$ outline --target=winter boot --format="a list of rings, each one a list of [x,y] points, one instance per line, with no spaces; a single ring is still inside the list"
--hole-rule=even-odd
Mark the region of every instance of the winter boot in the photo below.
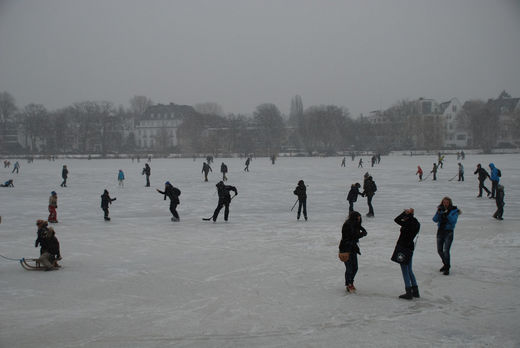
[[[408,300],[412,300],[413,298],[411,287],[405,287],[406,293],[399,296],[399,298]]]
[[[412,296],[416,298],[420,298],[419,289],[418,291],[418,286],[412,286],[411,288]]]

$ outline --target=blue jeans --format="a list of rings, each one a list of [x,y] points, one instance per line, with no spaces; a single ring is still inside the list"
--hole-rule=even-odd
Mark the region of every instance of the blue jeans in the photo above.
[[[347,262],[344,262],[346,268],[345,275],[345,285],[353,284],[355,276],[358,270],[358,266],[357,253],[355,252],[350,252],[349,259]]]
[[[450,266],[450,250],[453,239],[454,234],[453,230],[438,230],[437,235],[437,250],[440,257],[444,265],[449,268]]]
[[[412,264],[413,254],[408,264],[400,264],[404,282],[405,283],[405,287],[408,288],[412,286],[417,286],[417,284],[416,279],[412,270]]]

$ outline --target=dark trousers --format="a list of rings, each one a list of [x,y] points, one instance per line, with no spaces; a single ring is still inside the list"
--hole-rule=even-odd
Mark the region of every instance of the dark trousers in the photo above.
[[[307,219],[306,201],[306,199],[299,199],[299,203],[298,207],[297,218],[299,219],[301,215],[302,209],[303,207],[303,214],[305,219]]]
[[[450,251],[453,240],[454,233],[453,230],[438,230],[437,235],[437,250],[440,257],[444,265],[449,269],[450,267]]]
[[[349,201],[349,215],[353,210],[354,212],[354,201]]]
[[[492,180],[491,179],[492,184],[491,191],[491,197],[494,198],[495,198],[496,194],[497,187],[498,185],[498,181]]]
[[[178,220],[179,219],[179,215],[176,209],[177,205],[179,204],[177,203],[172,203],[174,202],[170,203],[170,211],[172,214],[174,218]]]
[[[104,208],[103,206],[102,209],[104,212],[104,218],[108,218],[109,214],[109,210],[108,207]]]
[[[150,184],[149,175],[146,175],[146,187],[150,187]]]
[[[483,189],[487,192],[488,196],[490,194],[490,190],[484,185],[484,180],[480,181],[479,179],[479,195],[478,195],[479,197],[482,196],[482,191]]]
[[[219,201],[218,205],[214,212],[213,217],[212,216],[213,221],[217,221],[216,220],[222,207],[225,207],[224,216],[224,220],[226,221],[228,220],[229,212],[229,208],[230,202],[223,202]]]
[[[368,215],[374,215],[374,212],[372,204],[372,200],[373,196],[371,196],[367,195],[367,202],[369,209]]]
[[[353,284],[355,276],[358,270],[358,264],[357,253],[354,252],[350,252],[349,256],[349,260],[346,262],[344,262],[346,270],[345,271],[345,285]]]
[[[497,218],[501,218],[503,217],[504,205],[505,204],[497,204],[497,209],[493,216],[493,217]]]
[[[66,187],[66,184],[67,178],[63,178],[63,180],[60,186],[62,187]]]
[[[464,181],[464,173],[459,173],[458,177],[458,181]]]

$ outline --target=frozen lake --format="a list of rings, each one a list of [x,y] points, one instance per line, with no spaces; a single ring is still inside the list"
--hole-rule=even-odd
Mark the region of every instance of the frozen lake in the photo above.
[[[153,159],[150,188],[141,174],[145,161],[60,159],[53,162],[38,160],[31,164],[21,160],[20,174],[11,174],[8,168],[0,168],[0,180],[14,179],[15,188],[1,188],[0,254],[9,258],[37,257],[39,249],[34,248],[37,219],[47,219],[48,198],[52,189],[58,192],[58,221],[54,227],[61,245],[63,269],[51,272],[28,272],[15,261],[0,259],[0,347],[234,347],[467,346],[519,347],[520,343],[520,300],[517,296],[520,283],[520,199],[520,155],[468,155],[464,161],[466,182],[449,181],[457,172],[457,157],[448,155],[436,181],[417,182],[416,167],[420,164],[427,176],[435,156],[383,156],[380,164],[370,169],[368,156],[364,158],[365,168],[357,168],[358,158],[341,169],[341,158],[279,158],[274,167],[267,158],[254,158],[247,173],[243,171],[245,159],[216,158],[207,183],[202,180],[202,159]],[[379,186],[373,202],[376,217],[362,221],[369,234],[360,241],[359,271],[356,277],[357,295],[344,292],[344,265],[336,259],[342,226],[348,211],[346,195],[351,184],[360,181],[367,170]],[[397,299],[405,290],[399,266],[389,260],[400,230],[392,220],[407,207],[413,207],[422,226],[414,258],[414,270],[422,297],[411,301]],[[436,225],[430,220],[444,195],[449,195],[462,212],[455,230],[450,277],[437,272],[442,264],[436,250]],[[491,161],[501,170],[506,196],[504,222],[490,217],[496,209],[494,200],[476,197],[478,185],[474,172],[477,162],[487,169]],[[219,171],[222,160],[230,167],[227,184],[236,186],[239,194],[231,203],[230,222],[224,223],[222,211],[216,224],[200,220],[211,216],[217,203],[215,184],[221,179]],[[169,202],[156,192],[168,180],[182,191],[179,208],[181,222],[170,222]],[[301,178],[308,186],[308,221],[296,221],[296,211],[289,211],[297,198],[292,192]],[[111,222],[104,222],[99,198],[105,188],[117,199],[110,208]],[[69,169],[68,188],[61,188],[61,168],[65,163]],[[120,168],[126,173],[125,188],[117,188],[117,173]],[[354,207],[364,215],[369,209],[361,196]]]

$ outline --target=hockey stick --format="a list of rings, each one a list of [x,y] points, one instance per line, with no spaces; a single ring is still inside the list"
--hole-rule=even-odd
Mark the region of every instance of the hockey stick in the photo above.
[[[427,179],[431,176],[432,172],[430,172],[424,179],[419,182],[421,182],[425,181]]]
[[[298,202],[299,199],[297,199],[291,209],[292,212]]]
[[[202,218],[203,221],[208,221],[212,220],[213,216],[213,214],[211,217],[207,218]],[[230,202],[233,201],[231,200],[237,196],[237,195],[236,193],[234,196],[230,198]]]
[[[454,180],[459,174],[456,174],[455,176],[448,180],[450,181],[450,182]]]

